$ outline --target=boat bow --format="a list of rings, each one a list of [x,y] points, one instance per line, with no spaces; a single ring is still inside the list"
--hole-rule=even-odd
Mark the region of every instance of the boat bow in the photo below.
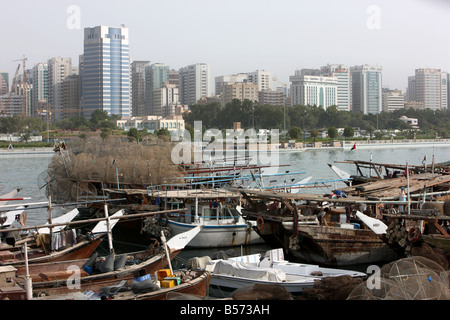
[[[190,230],[176,235],[171,238],[167,241],[167,245],[170,249],[171,251],[175,251],[184,249],[187,244],[201,231],[202,227],[203,226],[198,226]]]

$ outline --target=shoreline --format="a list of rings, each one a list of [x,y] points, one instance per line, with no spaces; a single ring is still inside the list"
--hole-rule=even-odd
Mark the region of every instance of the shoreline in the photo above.
[[[5,148],[6,149],[0,149],[0,158],[26,158],[30,157],[49,156],[49,157],[54,155],[55,153],[52,147],[45,147],[37,148],[33,147],[35,148],[18,148],[10,150]]]
[[[402,148],[425,147],[450,147],[450,139],[443,139],[438,141],[434,140],[408,141],[395,142],[382,140],[380,141],[377,140],[369,142],[347,141],[342,141],[341,146],[327,146],[305,147],[272,149],[272,151],[277,151],[280,153],[291,153],[311,151],[330,150],[339,150],[350,151],[356,143],[356,150],[361,149],[367,150],[368,149],[391,148]],[[18,148],[11,150],[4,148],[0,150],[0,158],[20,158],[44,156],[52,157],[55,153],[52,147],[30,148],[26,148]],[[266,150],[270,151],[271,149]]]
[[[361,149],[368,150],[366,149],[395,148],[432,147],[450,147],[450,139],[442,139],[437,141],[435,140],[403,141],[395,142],[383,140],[375,140],[368,143],[367,141],[342,141],[341,146],[321,146],[313,147],[283,148],[277,149],[281,153],[304,152],[309,151],[332,150],[339,150],[350,151],[356,143],[356,150]]]

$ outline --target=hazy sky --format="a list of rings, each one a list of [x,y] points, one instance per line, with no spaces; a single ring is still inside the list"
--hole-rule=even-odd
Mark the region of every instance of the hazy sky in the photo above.
[[[328,63],[341,63],[349,65],[376,64],[383,66],[383,87],[406,89],[407,77],[413,75],[416,68],[439,68],[450,73],[450,0],[350,0],[342,1],[322,0],[314,1],[292,0],[170,0],[149,1],[125,0],[52,0],[36,1],[26,0],[12,1],[0,0],[0,21],[2,28],[2,38],[0,46],[0,71],[8,71],[12,80],[18,62],[12,62],[24,55],[28,58],[27,68],[39,62],[45,62],[52,57],[72,57],[73,65],[78,66],[78,56],[83,53],[83,28],[100,25],[119,26],[124,23],[129,29],[130,41],[130,54],[133,60],[146,60],[164,63],[175,69],[199,62],[211,64],[213,77],[223,75],[260,70],[272,71],[281,82],[289,83],[289,76],[301,68],[317,68]]]

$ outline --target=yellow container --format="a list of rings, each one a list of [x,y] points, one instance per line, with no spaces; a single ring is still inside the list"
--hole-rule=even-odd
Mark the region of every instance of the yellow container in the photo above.
[[[162,280],[161,283],[161,287],[164,288],[170,288],[175,286],[176,284],[175,280],[173,278],[172,280],[168,279],[166,280]]]
[[[161,269],[157,271],[157,276],[159,281],[162,282],[163,279],[167,277],[171,276],[171,274],[170,269]]]

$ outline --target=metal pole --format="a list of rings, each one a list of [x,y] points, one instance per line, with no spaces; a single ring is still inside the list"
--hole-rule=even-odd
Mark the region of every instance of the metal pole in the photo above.
[[[408,205],[407,210],[409,216],[410,213],[410,188],[409,173],[408,162],[406,162],[406,166],[407,182],[407,197]]]
[[[24,285],[26,293],[26,298],[27,300],[31,300],[32,298],[32,280],[29,274],[28,257],[28,252],[27,243],[24,244],[25,265],[26,272],[25,279],[25,285]]]
[[[112,239],[112,235],[110,223],[110,219],[108,211],[108,207],[106,203],[104,206],[104,209],[105,214],[107,229],[108,241],[110,253],[112,253],[114,249],[113,248]]]
[[[169,251],[166,243],[166,239],[163,231],[161,229],[161,240],[163,243],[167,259],[168,264],[171,274],[172,275],[173,275],[173,271],[172,267],[171,262]]]

